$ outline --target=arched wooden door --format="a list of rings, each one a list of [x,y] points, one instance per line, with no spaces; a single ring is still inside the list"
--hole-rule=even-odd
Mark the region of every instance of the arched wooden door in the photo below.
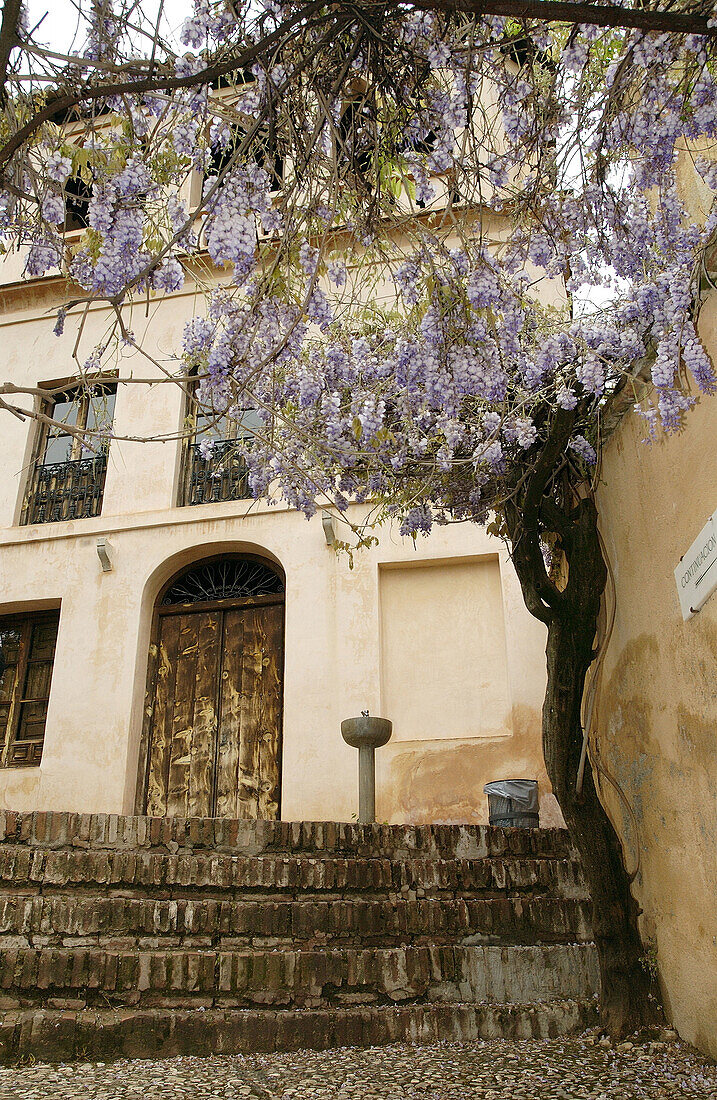
[[[275,566],[256,558],[233,556],[207,560],[193,565],[173,580],[160,597],[156,608],[155,641],[151,659],[143,769],[143,811],[152,816],[215,816],[229,818],[277,818],[279,813],[284,615],[284,582]]]

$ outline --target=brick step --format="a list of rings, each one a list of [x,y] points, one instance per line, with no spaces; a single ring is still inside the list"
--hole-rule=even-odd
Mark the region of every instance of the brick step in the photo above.
[[[326,942],[378,946],[427,939],[434,943],[453,939],[507,943],[560,942],[591,939],[588,901],[547,897],[482,899],[350,900],[337,901],[289,900],[232,901],[207,898],[174,900],[146,898],[82,896],[74,893],[24,896],[0,896],[0,946],[70,946],[78,941],[110,946],[114,941],[141,946],[236,946],[241,944]]]
[[[3,1008],[20,1008],[42,1003],[59,1008],[70,998],[74,1006],[115,1003],[159,1007],[239,1008],[260,1005],[310,1009],[355,1003],[389,1003],[427,1000],[500,1003],[531,1003],[567,999],[589,999],[598,987],[597,957],[592,944],[533,946],[446,946],[308,950],[195,950],[125,951],[90,948],[5,949],[0,956],[0,986]]]
[[[334,1048],[344,1046],[366,1047],[400,1042],[425,1043],[501,1038],[512,1039],[546,1038],[571,1035],[597,1023],[596,1002],[567,1000],[533,1005],[426,1004],[400,1007],[387,1006],[303,1011],[241,1010],[228,1011],[179,1009],[119,1010],[110,1008],[75,1011],[39,1010],[0,1013],[0,1061],[6,1064],[28,1056],[47,1061],[85,1060],[241,1053]]]
[[[578,861],[572,859],[523,857],[459,859],[413,858],[354,858],[271,855],[250,857],[225,854],[184,854],[139,850],[58,850],[9,844],[0,846],[0,881],[4,890],[13,893],[72,887],[153,893],[201,892],[202,897],[235,893],[264,895],[321,893],[336,895],[415,891],[418,895],[445,894],[501,896],[530,893],[570,898],[586,898]]]
[[[575,852],[565,829],[507,830],[481,825],[365,825],[337,822],[299,822],[228,820],[211,818],[158,818],[116,815],[51,812],[24,813],[0,811],[0,844],[19,844],[40,848],[151,849],[220,852],[241,855],[319,853],[368,858],[401,858],[418,854],[438,858],[476,858],[522,856],[574,859]]]

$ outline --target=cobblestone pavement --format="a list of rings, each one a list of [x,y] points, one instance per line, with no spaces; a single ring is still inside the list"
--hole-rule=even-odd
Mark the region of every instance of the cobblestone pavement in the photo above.
[[[594,1035],[543,1041],[484,1041],[471,1044],[444,1043],[425,1047],[402,1045],[368,1049],[353,1048],[245,1056],[183,1057],[158,1061],[120,1061],[113,1063],[36,1064],[0,1069],[0,1100],[123,1100],[140,1096],[144,1100],[235,1100],[246,1097],[261,1100],[475,1100],[633,1100],[672,1098],[717,1099],[717,1067],[680,1043],[602,1045]]]

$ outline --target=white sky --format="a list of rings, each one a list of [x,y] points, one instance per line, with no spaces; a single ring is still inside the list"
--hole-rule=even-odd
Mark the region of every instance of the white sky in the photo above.
[[[90,10],[89,0],[79,0],[75,3],[70,0],[27,0],[31,27],[35,26],[44,15],[43,21],[37,35],[38,39],[45,45],[58,52],[78,52],[82,48],[84,36],[84,26],[78,38],[78,5],[86,11]],[[176,32],[193,8],[192,0],[165,0],[166,26]],[[148,12],[157,12],[157,0],[147,0],[144,6]]]

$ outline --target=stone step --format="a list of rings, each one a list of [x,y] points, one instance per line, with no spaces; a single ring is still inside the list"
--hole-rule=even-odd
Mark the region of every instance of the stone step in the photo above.
[[[226,946],[323,942],[379,946],[428,940],[434,943],[470,939],[474,942],[524,943],[582,941],[590,940],[588,901],[546,897],[455,899],[301,901],[281,900],[228,901],[209,898],[176,900],[148,898],[83,896],[74,893],[24,896],[0,896],[0,946],[69,946],[90,941],[100,946],[121,940],[124,945],[151,946]]]
[[[435,858],[347,858],[332,856],[313,858],[286,855],[238,856],[226,854],[186,854],[140,850],[52,849],[7,844],[0,846],[0,882],[4,890],[14,893],[59,888],[115,889],[151,894],[201,892],[202,897],[243,894],[327,894],[336,895],[403,893],[429,896],[447,894],[497,896],[544,894],[567,898],[587,897],[577,860],[545,857]]]
[[[85,1005],[138,1004],[148,1007],[187,1007],[219,1008],[263,1006],[316,1008],[357,1003],[388,1003],[429,1000],[502,1004],[590,998],[598,984],[596,951],[592,944],[499,947],[479,945],[376,948],[328,948],[321,950],[107,950],[89,947],[3,950],[0,960],[0,987],[3,1007],[19,1009],[41,1003],[60,1009],[68,1000]]]
[[[575,852],[565,829],[502,829],[479,825],[365,825],[337,822],[298,822],[229,820],[208,818],[156,818],[118,815],[51,812],[24,813],[0,811],[0,844],[22,844],[32,847],[50,848],[163,849],[175,852],[204,851],[254,856],[271,853],[331,854],[367,858],[424,856],[438,858],[534,857],[574,858]]]
[[[175,1055],[197,1055],[381,1045],[398,1042],[431,1043],[438,1041],[471,1042],[482,1038],[532,1039],[571,1035],[597,1023],[597,1009],[594,1001],[581,1002],[568,1000],[531,1005],[487,1005],[433,1003],[409,1006],[374,1006],[297,1011],[245,1010],[135,1009],[37,1010],[0,1013],[0,1060],[7,1064],[26,1057],[49,1061],[150,1057],[162,1058]]]
[[[594,1022],[599,976],[588,921],[589,904],[577,858],[564,831],[554,830],[504,830],[475,826],[365,826],[328,822],[290,823],[0,812],[0,1059],[204,1053],[384,1042],[563,1035]]]

